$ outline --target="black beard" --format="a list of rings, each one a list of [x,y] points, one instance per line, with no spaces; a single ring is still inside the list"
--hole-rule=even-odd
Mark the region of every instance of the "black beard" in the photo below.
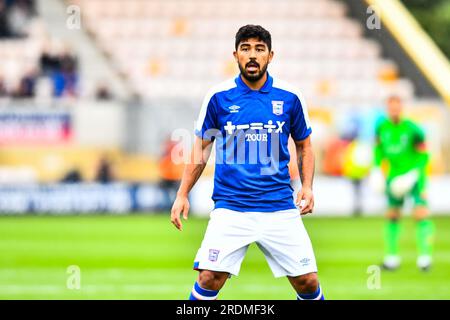
[[[247,81],[252,82],[256,82],[260,80],[265,74],[267,70],[268,64],[267,64],[263,66],[262,67],[260,72],[256,74],[250,74],[246,72],[245,67],[242,67],[240,63],[239,65],[238,63],[240,71],[242,75]]]

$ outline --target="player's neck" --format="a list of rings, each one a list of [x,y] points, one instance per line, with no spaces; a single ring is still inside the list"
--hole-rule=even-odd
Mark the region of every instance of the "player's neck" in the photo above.
[[[391,122],[396,125],[400,124],[402,122],[402,118],[400,117],[398,118],[391,118]]]
[[[241,74],[240,76],[243,82],[252,90],[258,90],[262,88],[267,80],[267,73],[266,71],[262,78],[256,81],[249,81]]]

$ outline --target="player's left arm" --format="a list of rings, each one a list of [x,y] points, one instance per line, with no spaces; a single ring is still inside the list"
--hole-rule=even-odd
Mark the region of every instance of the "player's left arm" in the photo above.
[[[294,141],[296,147],[297,157],[297,161],[299,169],[300,177],[302,184],[302,188],[298,193],[296,203],[301,209],[301,213],[302,215],[310,213],[314,210],[314,206],[313,183],[315,166],[315,159],[312,145],[310,135],[306,138],[298,141]],[[304,203],[301,201],[304,200]]]

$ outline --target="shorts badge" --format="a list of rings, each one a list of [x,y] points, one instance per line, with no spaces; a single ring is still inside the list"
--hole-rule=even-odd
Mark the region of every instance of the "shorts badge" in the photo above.
[[[218,255],[220,251],[215,249],[210,249],[209,252],[209,261],[214,262],[216,262],[218,258]]]

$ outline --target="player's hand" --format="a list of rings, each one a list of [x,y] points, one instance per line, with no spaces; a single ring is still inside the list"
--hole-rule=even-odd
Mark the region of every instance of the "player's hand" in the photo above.
[[[300,211],[301,215],[305,215],[312,212],[314,208],[314,198],[313,193],[311,188],[305,188],[301,187],[303,188],[298,192],[297,197],[296,205],[300,208]]]
[[[181,213],[183,213],[183,216],[184,220],[188,220],[188,213],[190,206],[189,201],[187,196],[177,196],[171,210],[171,221],[174,226],[181,231],[182,231],[182,225],[180,217]]]

